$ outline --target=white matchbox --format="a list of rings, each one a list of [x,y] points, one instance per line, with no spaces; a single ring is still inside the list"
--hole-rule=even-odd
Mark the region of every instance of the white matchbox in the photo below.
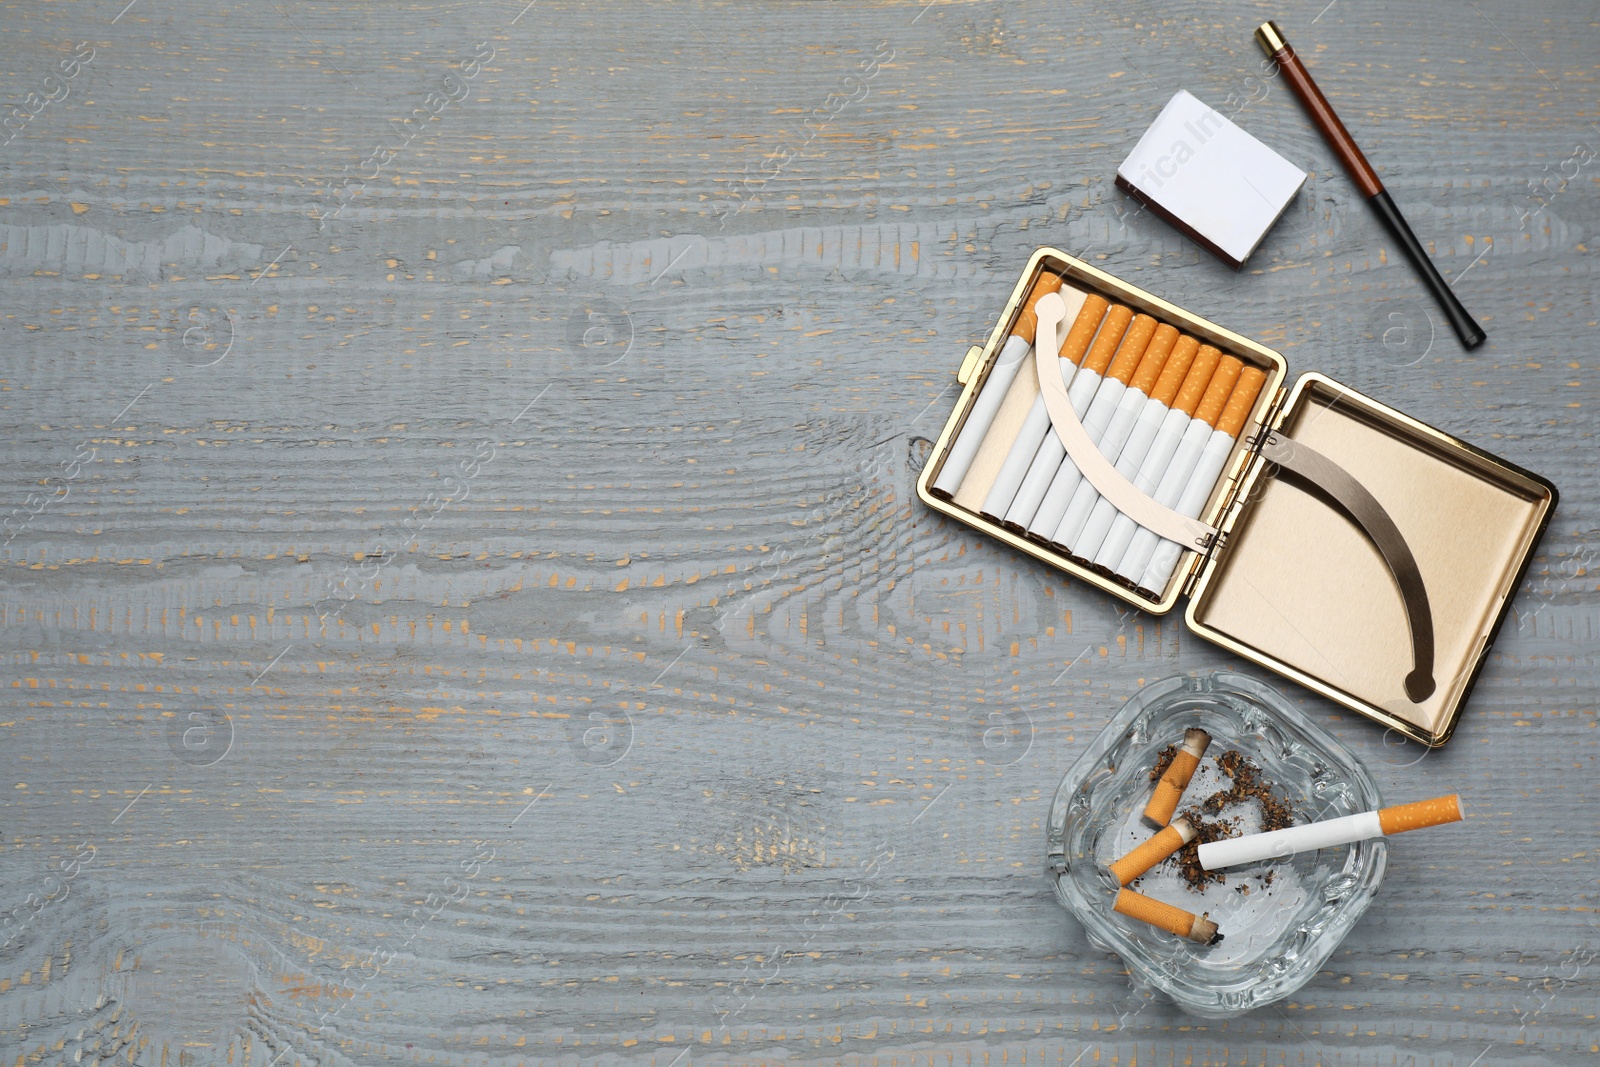
[[[1185,90],[1175,94],[1118,169],[1116,185],[1238,271],[1304,184],[1307,174]]]

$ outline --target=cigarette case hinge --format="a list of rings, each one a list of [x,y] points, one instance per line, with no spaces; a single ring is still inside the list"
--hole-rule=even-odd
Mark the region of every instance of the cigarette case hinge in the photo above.
[[[1185,577],[1182,589],[1183,596],[1191,595],[1213,560],[1226,543],[1227,533],[1226,528],[1219,528],[1217,532],[1211,536],[1199,547],[1199,551]],[[1224,512],[1225,517],[1231,519],[1231,513]]]
[[[1274,430],[1279,429],[1286,415],[1285,406],[1289,391],[1289,387],[1280,387],[1266,408],[1259,425],[1265,428]],[[1259,445],[1255,451],[1259,452]]]

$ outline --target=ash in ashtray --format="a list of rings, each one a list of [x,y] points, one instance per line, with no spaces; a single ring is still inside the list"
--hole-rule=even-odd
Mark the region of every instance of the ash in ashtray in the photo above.
[[[1254,805],[1259,824],[1248,829],[1250,833],[1267,832],[1292,826],[1293,817],[1289,808],[1260,777],[1260,768],[1237,750],[1228,750],[1213,758],[1216,766],[1231,783],[1227,788],[1219,789],[1181,813],[1196,829],[1196,837],[1174,855],[1183,884],[1192,891],[1201,892],[1209,885],[1225,882],[1229,876],[1225,871],[1207,871],[1199,864],[1198,849],[1202,843],[1238,836],[1245,831],[1240,825],[1244,812],[1233,810],[1237,806]],[[1180,748],[1174,743],[1160,753],[1150,775],[1152,781],[1158,781]],[[1259,876],[1261,887],[1271,886],[1272,871]],[[1249,885],[1241,884],[1237,890],[1248,895]]]

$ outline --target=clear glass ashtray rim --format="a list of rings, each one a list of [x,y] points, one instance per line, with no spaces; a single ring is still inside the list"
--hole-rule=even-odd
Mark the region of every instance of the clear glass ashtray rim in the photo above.
[[[1101,894],[1088,894],[1067,853],[1067,841],[1073,836],[1072,799],[1093,776],[1108,784],[1117,777],[1107,758],[1133,736],[1141,721],[1154,719],[1191,697],[1211,698],[1236,708],[1242,704],[1264,713],[1271,725],[1316,753],[1348,781],[1361,811],[1381,807],[1381,795],[1365,765],[1342,743],[1306,717],[1274,689],[1250,677],[1230,672],[1213,672],[1197,676],[1177,675],[1148,684],[1124,704],[1062,777],[1053,798],[1046,829],[1049,870],[1057,900],[1076,918],[1093,946],[1117,954],[1128,967],[1133,982],[1163,991],[1188,1013],[1213,1019],[1235,1016],[1288,996],[1312,978],[1364,913],[1381,882],[1387,863],[1387,846],[1382,838],[1351,845],[1338,872],[1320,887],[1324,900],[1309,919],[1283,934],[1284,949],[1297,948],[1294,961],[1283,967],[1266,955],[1248,967],[1213,968],[1201,957],[1204,947],[1180,942],[1172,954],[1158,958],[1122,929]],[[1336,884],[1341,884],[1337,898],[1330,902],[1324,894]],[[1095,871],[1089,878],[1110,877]]]

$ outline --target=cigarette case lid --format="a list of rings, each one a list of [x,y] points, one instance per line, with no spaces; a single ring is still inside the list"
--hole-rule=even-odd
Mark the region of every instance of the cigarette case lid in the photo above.
[[[1278,434],[1315,450],[1350,475],[1395,524],[1426,590],[1419,620],[1398,574],[1337,500],[1253,455],[1222,507],[1223,544],[1191,570],[1185,619],[1192,631],[1433,746],[1448,741],[1558,497],[1549,481],[1369,398],[1325,375],[1308,371],[1281,397],[1257,438]],[[1408,693],[1407,681],[1414,669],[1431,672],[1432,686],[1425,696]],[[1417,627],[1427,627],[1429,662],[1415,665]]]
[[[1184,90],[1173,96],[1118,169],[1116,183],[1171,224],[1239,270],[1300,189],[1307,175],[1280,155]]]

